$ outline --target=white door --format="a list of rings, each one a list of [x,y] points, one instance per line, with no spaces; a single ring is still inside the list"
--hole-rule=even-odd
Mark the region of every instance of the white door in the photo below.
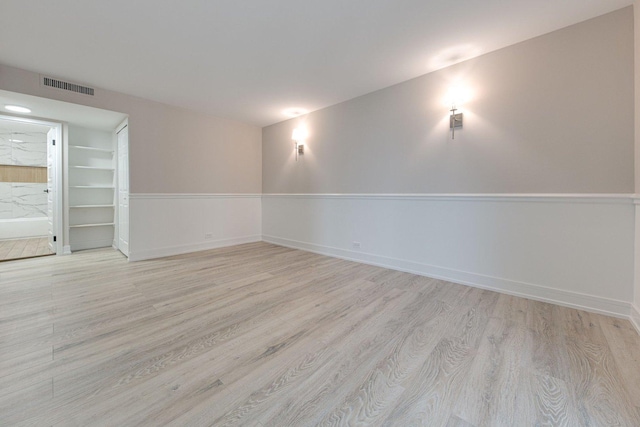
[[[55,179],[56,173],[55,169],[56,165],[56,149],[55,145],[58,141],[55,141],[57,132],[52,127],[47,134],[47,189],[45,190],[47,193],[47,205],[48,227],[48,242],[50,250],[55,253],[57,244],[55,242],[56,230],[54,217],[55,207],[55,194],[56,186]]]
[[[129,256],[129,176],[128,141],[128,125],[126,125],[117,133],[118,149],[118,205],[118,248],[124,255]]]

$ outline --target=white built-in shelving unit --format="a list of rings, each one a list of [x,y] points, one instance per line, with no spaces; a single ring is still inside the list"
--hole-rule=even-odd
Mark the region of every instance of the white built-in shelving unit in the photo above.
[[[68,214],[69,240],[72,251],[86,249],[112,246],[114,237],[115,207],[115,175],[116,161],[113,134],[109,132],[78,128],[69,128],[68,160]]]

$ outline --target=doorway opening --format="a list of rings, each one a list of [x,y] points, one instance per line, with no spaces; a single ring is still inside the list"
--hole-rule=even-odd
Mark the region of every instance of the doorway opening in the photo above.
[[[62,247],[57,235],[61,228],[61,193],[59,187],[61,180],[60,150],[61,146],[61,124],[52,122],[10,116],[0,115],[0,261],[51,255],[61,253]]]
[[[42,126],[35,131],[42,140],[46,141],[46,155],[41,150],[39,159],[46,161],[30,167],[39,168],[38,189],[40,211],[36,221],[42,226],[36,236],[47,238],[47,244],[56,255],[69,254],[78,251],[112,247],[127,256],[131,245],[129,239],[128,185],[129,177],[128,152],[128,114],[40,97],[0,90],[0,105],[22,105],[31,112],[19,113],[0,113],[0,125],[8,122]],[[0,222],[2,209],[7,217],[7,204],[13,203],[13,198],[2,200],[0,192]],[[15,132],[8,129],[6,139],[18,139]],[[0,234],[0,242],[12,236]],[[0,167],[5,152],[0,148]],[[10,228],[15,235],[17,228],[13,223]],[[13,167],[24,167],[28,165],[6,164]],[[18,251],[17,247],[13,249],[14,256]]]

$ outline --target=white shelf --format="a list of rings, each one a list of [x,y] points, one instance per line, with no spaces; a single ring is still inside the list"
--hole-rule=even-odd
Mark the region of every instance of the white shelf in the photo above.
[[[69,147],[77,149],[94,151],[113,154],[115,152],[112,150],[99,148],[86,146],[74,145],[69,145]]]
[[[91,166],[70,166],[70,168],[79,169],[92,170],[96,170],[109,171],[113,172],[114,170],[115,169],[111,168],[93,167]]]
[[[80,138],[74,139],[74,134],[70,133],[68,162],[69,182],[69,198],[68,203],[70,239],[70,246],[75,249],[85,247],[87,242],[91,242],[90,247],[110,246],[114,239],[116,208],[115,191],[116,153],[114,141],[111,135],[100,132],[93,133],[88,130],[80,133]]]
[[[71,225],[68,227],[73,228],[78,228],[97,227],[112,226],[115,224],[113,223],[99,223],[95,224],[87,224]]]

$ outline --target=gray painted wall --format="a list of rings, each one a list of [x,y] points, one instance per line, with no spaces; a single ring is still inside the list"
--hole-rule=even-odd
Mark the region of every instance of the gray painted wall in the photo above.
[[[0,89],[125,113],[129,115],[130,167],[130,188],[132,193],[261,193],[261,131],[258,127],[195,112],[111,91],[97,89],[94,97],[87,96],[40,86],[38,73],[0,65]]]
[[[634,191],[634,56],[633,9],[629,7],[620,10],[340,104],[294,119],[263,128],[263,193],[629,193]],[[451,141],[448,126],[448,108],[442,100],[453,82],[462,82],[472,90],[472,98],[461,107],[465,115],[464,127]],[[310,132],[305,154],[296,163],[291,138],[292,130],[303,123]]]

